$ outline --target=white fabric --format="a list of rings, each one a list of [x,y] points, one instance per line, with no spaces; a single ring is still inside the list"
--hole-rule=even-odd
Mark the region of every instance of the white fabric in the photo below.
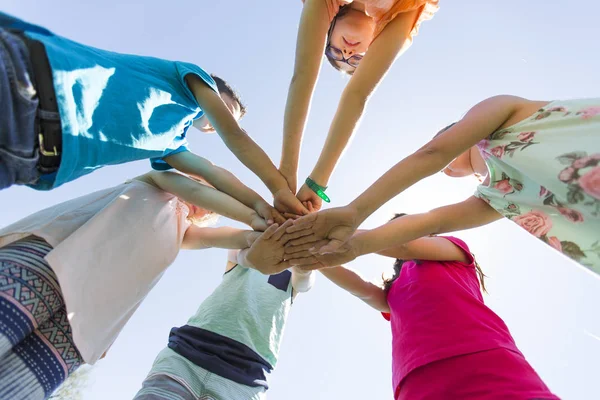
[[[154,285],[177,256],[185,233],[190,224],[187,219],[188,209],[178,198],[141,181],[133,180],[109,189],[99,191],[50,207],[0,230],[0,247],[31,234],[44,238],[54,249],[45,257],[59,280],[76,345],[85,361],[91,364],[97,361],[113,342],[125,324]]]

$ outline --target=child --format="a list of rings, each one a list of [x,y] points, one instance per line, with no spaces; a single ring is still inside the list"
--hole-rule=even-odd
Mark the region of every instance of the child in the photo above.
[[[215,228],[203,227],[216,212],[238,220],[256,229],[266,230],[268,224],[254,211],[230,196],[189,178],[173,172],[151,172],[120,185],[62,203],[36,213],[0,231],[0,311],[0,374],[0,399],[46,399],[60,383],[83,362],[93,364],[106,352],[130,317],[178,254],[180,248],[197,249],[215,247],[243,249],[258,233],[225,227]],[[267,202],[238,182],[256,201]]]
[[[314,225],[314,240],[324,238],[332,239],[322,252],[334,251],[348,239],[364,219],[390,199],[422,179],[440,170],[452,177],[475,175],[481,182],[474,196],[460,203],[436,209],[418,216],[413,216],[402,237],[408,241],[434,233],[450,232],[484,225],[503,217],[508,218],[545,243],[596,273],[600,273],[600,128],[600,99],[589,99],[558,101],[533,101],[513,96],[497,96],[486,100],[472,108],[463,119],[447,128],[419,150],[398,163],[348,206],[308,216],[303,223],[298,220],[298,229],[303,229],[308,225]]]
[[[289,89],[284,119],[283,145],[280,169],[293,192],[297,191],[297,171],[301,140],[324,53],[333,68],[352,75],[341,97],[324,146],[317,162],[308,178],[296,195],[304,203],[311,202],[317,210],[321,208],[323,194],[336,165],[364,113],[368,100],[391,66],[411,44],[422,22],[432,18],[438,7],[438,0],[303,0],[303,8],[299,26],[293,75]]]
[[[275,197],[275,204],[283,210],[300,214],[303,208],[290,191],[285,180],[261,148],[241,129],[236,120],[244,114],[244,108],[238,97],[224,81],[208,74],[196,65],[147,57],[114,53],[86,46],[54,34],[46,29],[0,13],[0,35],[2,54],[0,66],[0,91],[3,120],[0,125],[0,189],[16,184],[26,184],[38,190],[49,190],[87,174],[102,166],[119,164],[149,158],[153,168],[161,170],[173,168],[190,175],[202,177],[207,161],[188,151],[186,135],[192,124],[205,131],[216,130],[230,150],[250,169],[260,177]],[[209,182],[219,190],[236,196],[218,182]]]
[[[322,268],[321,272],[334,283],[383,313],[385,318],[391,322],[392,334],[392,373],[394,397],[400,399],[418,400],[422,399],[439,400],[453,399],[470,400],[513,399],[517,400],[556,399],[519,350],[503,320],[484,304],[480,286],[485,290],[483,273],[464,242],[454,237],[425,237],[406,243],[400,240],[397,245],[376,252],[381,255],[396,258],[393,277],[385,281],[383,286],[364,281],[357,273],[344,267]],[[396,231],[391,224],[353,236],[354,245],[363,246],[371,251],[382,231]]]
[[[168,346],[159,353],[135,400],[159,400],[176,398],[182,400],[210,399],[217,400],[252,400],[265,399],[268,386],[267,377],[276,366],[286,321],[293,301],[299,290],[293,283],[292,272],[280,269],[286,238],[284,234],[289,223],[276,229],[273,225],[255,241],[250,248],[239,253],[230,250],[223,281],[201,305],[185,326],[171,329]],[[266,276],[254,269],[246,267],[250,264],[260,265],[265,268],[280,264],[271,274]],[[274,252],[280,256],[266,261]]]

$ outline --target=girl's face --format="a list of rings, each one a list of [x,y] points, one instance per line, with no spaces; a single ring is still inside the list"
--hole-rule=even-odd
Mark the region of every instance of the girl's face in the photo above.
[[[472,166],[471,159],[471,153],[473,149],[471,148],[463,153],[455,159],[445,168],[444,167],[443,173],[450,177],[463,177],[473,175],[475,172]]]
[[[329,44],[336,52],[340,52],[344,59],[348,59],[355,55],[364,56],[373,39],[375,28],[375,24],[374,20],[363,12],[351,8],[346,14],[341,17],[337,18],[329,39]],[[342,61],[336,61],[343,71],[348,71],[353,70],[356,68]]]

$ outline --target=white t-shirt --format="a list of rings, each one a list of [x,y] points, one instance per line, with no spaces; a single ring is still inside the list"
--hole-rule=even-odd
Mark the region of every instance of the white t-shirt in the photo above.
[[[54,249],[45,257],[57,276],[65,302],[68,318],[72,327],[74,341],[84,360],[91,364],[97,361],[114,341],[127,321],[178,254],[184,235],[191,223],[187,220],[188,207],[173,195],[140,181],[133,180],[112,188],[99,191],[51,207],[34,214],[0,230],[0,248],[29,235],[35,235],[46,240]]]

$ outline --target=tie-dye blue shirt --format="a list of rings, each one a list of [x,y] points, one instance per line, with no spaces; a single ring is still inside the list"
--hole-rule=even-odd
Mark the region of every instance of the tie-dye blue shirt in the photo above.
[[[217,92],[216,82],[200,67],[187,63],[170,61],[149,57],[121,54],[86,46],[57,35],[45,29],[0,13],[0,26],[23,30],[28,37],[42,42],[45,46],[51,67],[62,126],[62,161],[55,177],[47,177],[31,187],[43,190],[57,187],[107,165],[114,165],[142,159],[150,159],[153,169],[171,168],[161,158],[187,150],[186,132],[195,120],[204,114],[184,79],[187,74],[195,74]]]

